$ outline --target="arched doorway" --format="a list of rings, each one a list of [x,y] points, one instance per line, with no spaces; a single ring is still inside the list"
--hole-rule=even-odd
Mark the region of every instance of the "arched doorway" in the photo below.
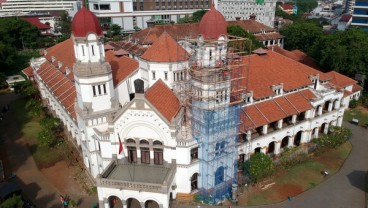
[[[159,208],[160,207],[158,203],[156,201],[152,200],[148,200],[146,201],[144,206],[146,207],[144,208]]]
[[[198,189],[198,173],[194,173],[191,178],[191,190],[192,192]]]
[[[109,208],[116,208],[124,206],[122,205],[122,201],[120,200],[121,199],[115,196],[111,196],[108,198]]]
[[[134,198],[128,198],[127,201],[127,208],[141,208],[141,206],[138,200]]]
[[[319,131],[319,133],[324,133],[325,131],[325,129],[327,125],[327,123],[323,123],[320,128]]]
[[[261,151],[261,147],[256,147],[258,148],[255,148],[254,152],[256,153],[260,153]]]
[[[281,142],[281,147],[280,145],[281,149],[287,148],[289,144],[289,140],[290,138],[291,137],[287,136],[283,138]]]
[[[274,141],[270,143],[269,143],[267,151],[268,154],[273,154],[275,150],[275,142]]]
[[[301,144],[302,134],[304,132],[300,131],[295,135],[294,141],[294,145],[297,146],[299,146]]]

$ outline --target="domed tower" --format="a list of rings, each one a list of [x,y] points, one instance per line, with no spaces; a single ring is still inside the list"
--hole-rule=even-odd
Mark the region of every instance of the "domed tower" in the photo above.
[[[76,62],[73,68],[75,79],[75,84],[77,91],[77,103],[80,110],[90,113],[107,111],[115,107],[115,102],[114,104],[115,96],[110,63],[105,62],[105,58],[103,40],[103,33],[99,22],[96,16],[86,8],[82,7],[75,15],[72,21],[72,33],[71,37],[74,43],[74,50]]]
[[[101,151],[102,141],[106,147],[113,133],[111,130],[111,122],[114,114],[118,108],[113,82],[111,67],[109,63],[105,61],[104,47],[103,42],[103,33],[99,22],[96,16],[83,6],[75,15],[72,21],[72,33],[71,38],[74,44],[74,50],[76,61],[73,67],[75,85],[77,94],[77,98],[75,107],[77,115],[77,120],[82,140],[81,145],[84,159],[84,163],[94,177],[101,173],[104,167],[104,163],[101,155],[106,154]]]
[[[216,203],[231,195],[230,191],[232,183],[236,183],[236,176],[237,169],[236,165],[237,151],[236,147],[237,129],[237,125],[239,122],[238,106],[232,105],[230,101],[231,93],[231,73],[229,70],[227,58],[227,45],[228,41],[227,32],[227,24],[223,15],[213,7],[203,17],[199,25],[199,36],[192,46],[194,51],[190,73],[192,89],[191,106],[191,115],[192,135],[200,147],[198,151],[199,163],[199,171],[198,184],[201,196],[203,200],[210,199],[212,203]]]

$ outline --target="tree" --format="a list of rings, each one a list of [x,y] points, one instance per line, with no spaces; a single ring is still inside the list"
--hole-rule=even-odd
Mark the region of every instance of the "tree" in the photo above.
[[[208,10],[203,10],[204,9],[194,12],[192,16],[186,16],[180,19],[179,18],[178,24],[191,23],[195,23],[200,22],[202,18],[204,15]]]
[[[245,38],[248,38],[249,41],[245,41],[244,45],[243,43],[243,48],[239,48],[239,49],[248,53],[258,48],[263,47],[263,44],[260,43],[253,34],[246,32],[241,26],[237,25],[230,25],[227,27],[227,31],[229,35]],[[238,49],[237,47],[238,47],[240,43],[236,42],[229,46]],[[234,45],[237,44],[238,46]]]
[[[209,10],[204,10],[202,9],[193,13],[193,22],[200,22],[202,18],[208,11]]]
[[[13,196],[9,198],[0,204],[0,208],[19,208],[23,207],[24,203],[20,195],[13,195]]]
[[[307,53],[308,55],[312,51],[315,43],[319,41],[322,37],[323,33],[322,32],[322,26],[318,25],[315,23],[307,21],[298,21],[293,24],[284,26],[280,31],[281,35],[285,36],[285,49],[290,50],[298,49],[303,51]]]
[[[351,28],[353,29],[346,30],[323,36],[324,37],[317,42],[316,41],[313,52],[310,55],[316,59],[320,64],[323,68],[334,70],[344,74],[348,76],[353,77],[358,73],[368,76],[368,68],[366,67],[368,64],[368,55],[366,52],[368,49],[368,34],[362,30],[357,28]]]
[[[5,88],[7,85],[6,80],[7,78],[5,74],[1,72],[0,73],[0,89]]]
[[[7,44],[3,43],[5,42],[0,41],[0,69],[4,70],[9,68],[9,66],[13,64],[17,53],[16,54],[16,50],[11,45]]]
[[[107,36],[110,38],[113,38],[115,42],[116,41],[117,41],[121,39],[121,28],[120,26],[116,24],[112,24],[109,29]]]
[[[60,19],[57,24],[60,29],[61,35],[62,33],[62,39],[61,37],[58,41],[62,42],[62,41],[67,39],[70,38],[71,32],[71,18],[68,13],[69,12],[65,11],[61,14]]]
[[[37,91],[36,87],[33,86],[32,82],[33,81],[27,80],[23,82],[19,82],[15,83],[14,88],[15,93],[19,93],[30,98],[34,98],[37,93]]]
[[[252,181],[257,182],[261,179],[272,174],[274,171],[274,165],[270,157],[262,153],[257,153],[253,155],[252,155],[249,160],[245,162],[244,168],[245,173],[249,174]]]
[[[343,127],[341,127],[331,126],[329,130],[329,134],[325,135],[326,134],[321,135],[318,139],[311,140],[313,141],[313,143],[317,144],[317,149],[321,151],[322,151],[329,148],[335,148],[346,142],[351,137],[352,133],[350,129]]]

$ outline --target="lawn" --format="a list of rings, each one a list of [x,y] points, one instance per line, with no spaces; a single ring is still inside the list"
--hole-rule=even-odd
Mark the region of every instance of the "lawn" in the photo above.
[[[283,169],[278,170],[266,184],[273,182],[276,183],[269,188],[263,191],[260,186],[251,186],[244,194],[244,196],[240,196],[239,205],[246,205],[250,206],[277,203],[286,200],[288,196],[294,196],[316,186],[326,179],[319,173],[323,170],[328,171],[330,175],[335,174],[340,168],[350,153],[352,147],[350,142],[347,142],[335,149],[332,149],[317,156],[314,156],[308,160],[287,170]]]
[[[368,124],[368,110],[365,108],[361,106],[359,106],[353,109],[347,109],[344,114],[344,120],[349,121],[349,122],[354,118],[358,119],[361,125]]]
[[[42,128],[39,123],[40,117],[31,116],[29,112],[25,108],[26,103],[26,99],[21,99],[14,102],[11,106],[13,110],[15,120],[21,130],[23,137],[29,145],[29,148],[34,159],[36,163],[39,168],[43,168],[48,167],[63,159],[62,151],[60,147],[58,148],[51,149],[48,147],[42,146],[38,144],[37,137]]]

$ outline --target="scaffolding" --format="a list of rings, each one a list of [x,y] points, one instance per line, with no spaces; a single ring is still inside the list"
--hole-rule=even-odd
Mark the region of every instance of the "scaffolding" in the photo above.
[[[201,39],[186,39],[182,41],[190,52],[189,66],[185,70],[185,79],[176,82],[174,89],[182,104],[185,108],[185,114],[181,133],[181,137],[187,139],[194,139],[198,144],[198,155],[199,163],[198,186],[200,200],[209,204],[215,204],[227,198],[231,198],[231,190],[232,184],[237,184],[238,166],[238,140],[239,134],[243,134],[240,127],[242,125],[240,117],[243,112],[242,105],[248,82],[248,62],[243,61],[243,57],[246,53],[244,49],[247,44],[248,39],[230,36],[219,40],[208,41]]]

